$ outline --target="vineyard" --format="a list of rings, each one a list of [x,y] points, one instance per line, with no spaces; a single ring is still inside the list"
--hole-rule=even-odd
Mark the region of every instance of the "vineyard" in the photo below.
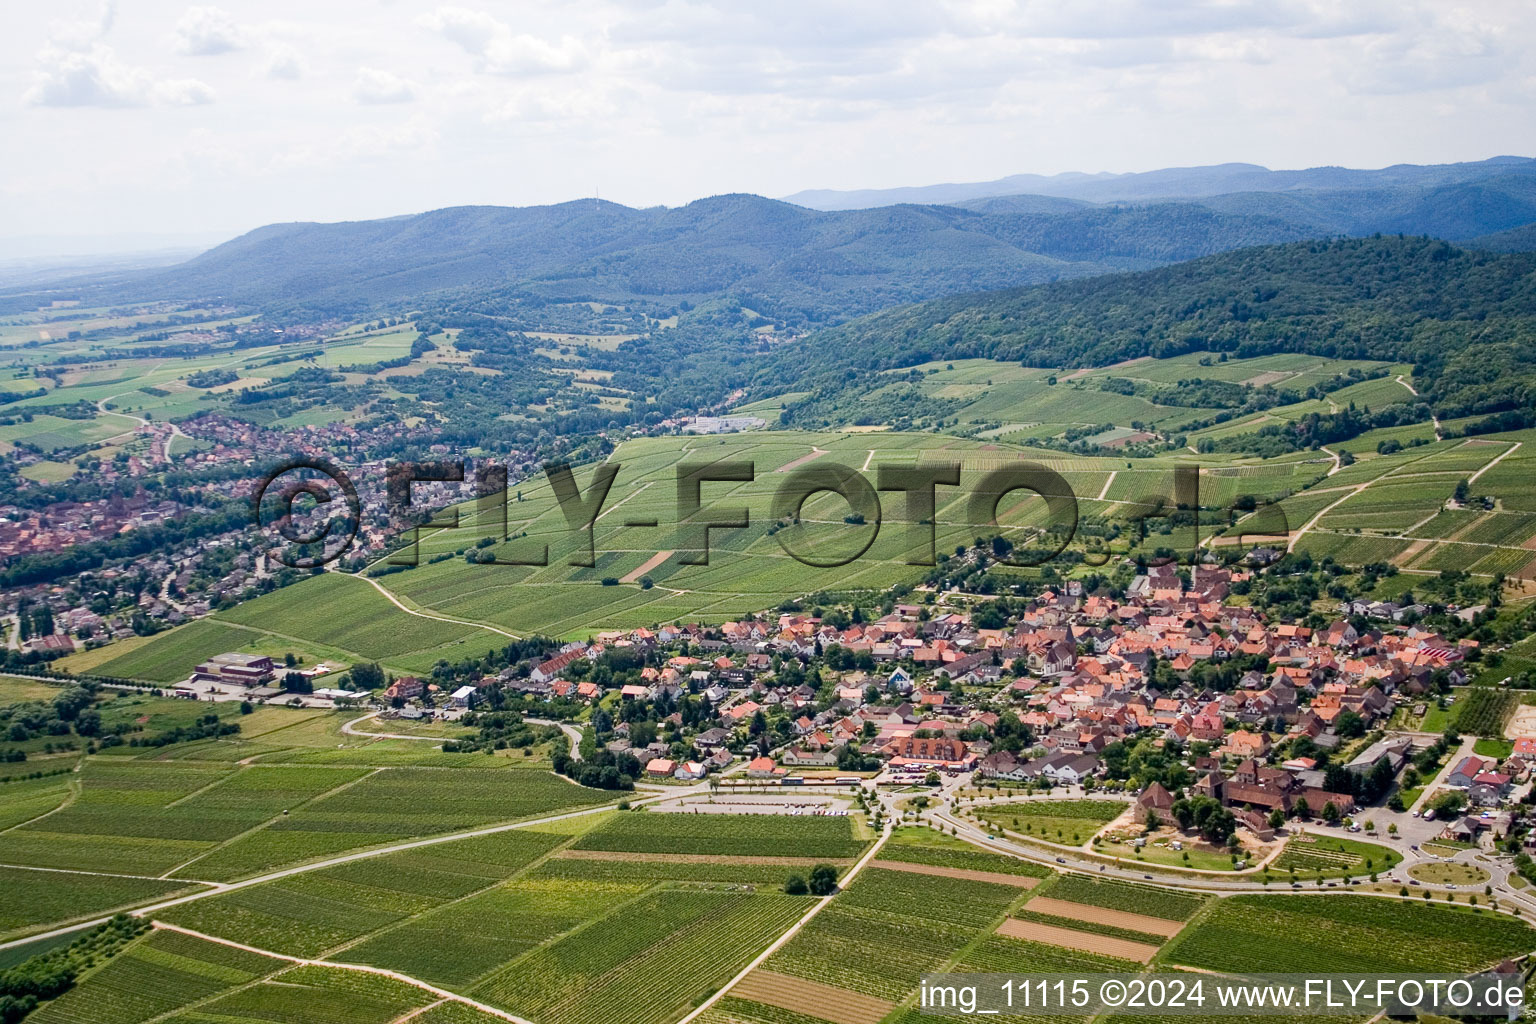
[[[246,983],[285,966],[283,962],[170,932],[158,931],[146,936],[85,977],[83,982],[29,1016],[27,1024],[138,1024]]]
[[[408,1018],[412,1024],[504,1024],[504,1019],[457,1002],[445,1002]]]
[[[1530,950],[1536,935],[1523,921],[1500,914],[1399,900],[1339,894],[1330,896],[1276,895],[1237,896],[1217,901],[1198,923],[1180,935],[1164,952],[1167,962],[1228,972],[1350,972],[1363,973],[1426,970],[1449,973],[1476,970]]]
[[[1033,910],[1027,907],[1012,913],[1012,919],[1080,932],[1154,946],[1160,945],[1165,940],[1158,935],[1079,918],[1060,916],[1056,913]]]
[[[516,829],[368,858],[210,896],[156,913],[162,921],[287,954],[369,965],[449,988],[542,1024],[670,1024],[724,983],[800,919],[812,901],[777,891],[797,855],[857,854],[863,847],[846,818],[618,813],[585,830],[563,822],[542,831]],[[853,883],[701,1020],[702,1024],[861,1024],[922,1019],[910,1002],[922,975],[940,970],[1012,974],[1140,971],[1147,960],[1224,972],[1353,972],[1470,971],[1530,950],[1534,933],[1520,920],[1481,910],[1344,894],[1208,897],[1157,886],[1051,872],[923,828],[900,828]],[[378,975],[284,962],[161,929],[134,941],[28,1020],[28,1024],[204,1024],[282,1021],[286,1024],[488,1024],[494,1017]],[[168,810],[240,788],[290,793],[288,775],[175,769],[162,778],[127,767],[99,779],[151,809]],[[1338,870],[1383,847],[1332,837],[1286,850],[1300,870]],[[46,913],[61,913],[87,893],[117,893],[125,879],[79,876],[79,894],[60,889]],[[472,814],[484,796],[473,787],[437,815]],[[333,819],[350,828],[363,807],[343,801]],[[1092,821],[1094,801],[1069,801],[1079,806],[1061,820]]]
[[[1051,873],[1043,866],[1018,858],[984,853],[968,843],[917,829],[899,829],[881,850],[879,855],[882,860],[925,865],[959,870],[980,871],[1038,878],[1045,878]]]
[[[391,1024],[418,1008],[439,1001],[435,996],[416,987],[378,975],[313,966],[299,966],[252,986],[235,990],[196,1010],[193,1021],[279,1021],[285,1024]]]
[[[1018,891],[1010,887],[962,879],[941,879],[899,871],[875,869],[861,876],[840,901],[843,908],[864,910],[900,915],[933,915],[937,919],[964,926],[981,927],[994,920],[1002,910],[1019,897]],[[938,905],[930,909],[917,909],[930,902]]]
[[[1082,875],[1068,874],[1057,877],[1041,894],[1060,900],[1130,912],[1171,921],[1187,921],[1206,901],[1205,897],[1170,889],[1111,880],[1097,880]]]
[[[1465,688],[1454,720],[1456,728],[1461,732],[1489,738],[1503,738],[1505,726],[1519,702],[1518,694],[1510,691],[1481,686],[1473,686]]]
[[[1402,855],[1391,848],[1332,836],[1293,836],[1270,868],[1274,871],[1329,877],[1378,873],[1387,871],[1402,861]]]
[[[1123,813],[1129,805],[1119,801],[1095,800],[1036,800],[1023,802],[970,807],[966,809],[990,828],[1072,845],[1079,845]]]
[[[560,844],[559,837],[517,830],[445,844],[428,852],[408,851],[299,874],[170,908],[158,915],[161,919],[199,932],[233,938],[259,947],[296,956],[316,956],[329,949],[489,887]]]
[[[720,986],[803,914],[809,905],[805,899],[774,894],[666,889],[625,905],[569,936],[534,951],[490,975],[473,989],[474,996],[547,1024],[603,1024],[621,1019],[629,1024],[663,1024],[681,1015],[699,994]]]
[[[372,769],[362,767],[235,765],[94,758],[85,763],[79,798],[52,814],[0,834],[0,863],[126,874],[158,875],[169,871],[188,880],[228,881],[299,861],[415,837],[455,831],[609,801],[613,794],[576,787],[547,772],[461,769],[453,772],[424,768]]]
[[[60,806],[71,794],[69,781],[61,774],[35,779],[13,780],[0,773],[0,830],[11,828],[51,811]],[[27,767],[30,771],[37,763],[33,761],[16,763],[2,767]]]
[[[606,802],[613,794],[574,786],[547,772],[463,769],[452,771],[412,767],[375,770],[359,781],[308,804],[259,831],[245,835],[188,865],[178,874],[215,881],[229,881],[294,863],[417,837],[462,830]],[[301,773],[350,772],[357,769],[309,767],[265,770]]]
[[[1140,965],[1098,954],[1002,936],[991,936],[969,949],[954,970],[968,972],[1001,973],[1048,973],[1140,971]]]
[[[206,888],[185,882],[0,867],[0,935],[40,925],[95,915]]]
[[[336,958],[388,968],[444,986],[465,986],[542,943],[604,915],[643,894],[644,884],[574,882],[556,878],[526,877],[432,911],[371,936],[359,944],[348,947]]]
[[[923,973],[938,969],[980,933],[989,928],[1023,897],[1024,890],[1017,886],[869,867],[798,935],[764,963],[766,969],[897,1003],[914,990]],[[881,856],[916,864],[939,860],[939,866],[1018,876],[1017,859],[985,853],[924,829],[900,829],[881,851]]]
[[[578,840],[574,849],[640,853],[708,854],[728,856],[842,859],[856,857],[868,844],[855,836],[852,817],[762,815],[632,813],[617,815]]]
[[[730,859],[706,862],[627,859],[625,854],[615,853],[611,858],[570,858],[557,855],[540,868],[540,875],[574,880],[624,882],[649,882],[672,881],[746,883],[778,887],[792,874],[807,875],[810,865],[820,861],[840,866],[850,862],[843,858],[823,858],[800,865],[746,862]]]
[[[721,1000],[697,1019],[697,1024],[827,1024],[825,1018],[799,1013],[789,1009],[752,1002],[742,998],[727,997]]]

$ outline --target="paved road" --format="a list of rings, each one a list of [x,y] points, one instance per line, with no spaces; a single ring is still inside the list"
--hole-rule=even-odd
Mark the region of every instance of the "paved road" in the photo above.
[[[538,725],[557,725],[570,741],[570,757],[574,759],[580,759],[580,747],[583,735],[580,729],[568,723],[546,719],[529,717],[523,720],[528,723]]]
[[[1015,842],[988,832],[956,814],[952,807],[953,793],[969,780],[946,778],[934,795],[934,804],[919,814],[919,820],[940,827],[990,851],[1036,862],[1058,871],[1071,871],[1133,881],[1147,881],[1179,888],[1232,893],[1241,892],[1314,891],[1314,886],[1292,891],[1285,881],[1276,880],[1265,886],[1257,873],[1229,879],[1163,869],[1153,865],[1119,865],[1102,863],[1064,847],[1058,850]],[[1407,868],[1419,863],[1440,863],[1446,860],[1413,848],[1439,834],[1441,824],[1372,807],[1359,816],[1374,820],[1384,836],[1387,823],[1400,823],[1398,840],[1347,833],[1353,841],[1369,843],[1400,853],[1404,860],[1394,869],[1378,876],[1384,881],[1440,892],[1449,891],[1449,887],[1425,883],[1414,885]],[[1496,896],[1505,904],[1536,912],[1536,890],[1523,890],[1510,885],[1507,878],[1514,873],[1512,860],[1468,849],[1452,859],[1477,866],[1490,873]],[[896,803],[907,798],[905,794],[884,793],[879,796],[887,814],[899,820]],[[1076,800],[1088,795],[1074,788],[1051,798]],[[1481,884],[1457,887],[1460,892],[1481,892]],[[1321,892],[1353,890],[1340,881],[1336,888],[1322,887]],[[1333,829],[1319,828],[1316,834],[1327,836]],[[1470,751],[1471,738],[1464,745]],[[1448,773],[1455,760],[1442,773]]]

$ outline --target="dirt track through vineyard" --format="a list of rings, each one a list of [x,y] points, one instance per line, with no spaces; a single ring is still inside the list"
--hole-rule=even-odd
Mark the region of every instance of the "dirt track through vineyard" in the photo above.
[[[1010,918],[998,928],[997,933],[1003,936],[1084,951],[1144,963],[1149,962],[1158,950],[1158,946],[1015,919]]]
[[[804,1014],[839,1024],[876,1024],[892,1011],[895,1004],[878,998],[775,972],[755,970],[730,991],[731,996]]]
[[[658,552],[638,567],[623,577],[620,582],[625,584],[637,582],[640,578],[658,567],[674,554],[675,550],[666,550]]]
[[[1037,896],[1026,905],[1028,910],[1070,920],[1074,920],[1106,925],[1166,938],[1177,934],[1184,926],[1182,922],[1166,920],[1139,914],[1054,899],[1044,896]]]

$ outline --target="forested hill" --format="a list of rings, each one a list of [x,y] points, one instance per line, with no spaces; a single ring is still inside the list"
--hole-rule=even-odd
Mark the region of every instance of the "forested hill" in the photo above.
[[[750,195],[715,196],[677,208],[639,209],[588,199],[546,207],[460,207],[374,221],[276,224],[253,231],[177,266],[64,282],[50,290],[0,290],[0,307],[29,309],[62,298],[97,305],[160,299],[194,302],[223,301],[268,313],[364,315],[407,312],[428,296],[500,302],[590,301],[641,306],[661,319],[670,308],[726,296],[772,319],[799,327],[829,324],[895,305],[961,293],[1155,267],[1243,247],[1380,231],[1430,235],[1453,240],[1490,236],[1489,248],[1519,248],[1526,236],[1510,231],[1536,222],[1536,176],[1519,163],[1479,166],[1485,177],[1439,185],[1399,184],[1363,189],[1231,193],[1207,198],[1106,205],[1038,196],[1015,196],[957,205],[906,205],[824,212]]]
[[[532,208],[464,207],[369,222],[279,224],[257,229],[179,266],[115,278],[106,284],[71,283],[100,301],[223,299],[272,311],[286,306],[351,311],[408,303],[435,292],[510,292],[550,301],[650,302],[665,305],[729,295],[774,317],[817,324],[940,295],[1159,265],[1238,246],[1310,237],[1312,232],[1266,215],[1224,214],[1184,204],[1122,210],[1099,209],[989,213],[946,206],[903,206],[827,214],[747,194],[703,199],[681,208],[637,210],[596,199]]]
[[[1280,352],[1304,352],[1333,357],[1388,359],[1413,363],[1429,387],[1421,389],[1443,417],[1532,409],[1536,371],[1536,255],[1463,250],[1437,239],[1377,237],[1250,248],[1152,270],[937,300],[878,313],[822,332],[779,353],[775,373],[797,381],[795,390],[855,387],[863,372],[911,366],[934,359],[985,357],[1039,367],[1097,367],[1145,356],[1161,357],[1202,350],[1248,356]]]

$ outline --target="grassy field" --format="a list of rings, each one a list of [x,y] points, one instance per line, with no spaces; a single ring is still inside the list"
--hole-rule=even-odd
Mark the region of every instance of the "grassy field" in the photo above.
[[[1483,885],[1491,877],[1487,871],[1474,865],[1462,863],[1445,863],[1423,862],[1414,865],[1408,869],[1410,875],[1417,880],[1440,885]]]

